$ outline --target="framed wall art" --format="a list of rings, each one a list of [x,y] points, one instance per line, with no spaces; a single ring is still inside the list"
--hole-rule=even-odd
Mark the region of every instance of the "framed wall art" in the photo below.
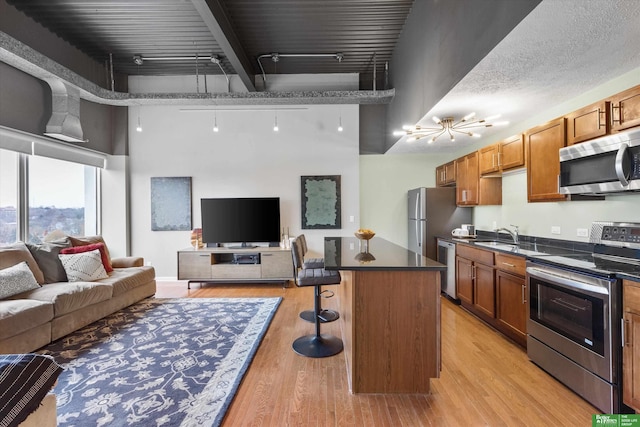
[[[191,177],[151,177],[151,225],[152,231],[186,231],[192,229],[191,182]]]
[[[341,229],[341,186],[340,175],[330,175],[328,176],[301,176],[301,215],[302,229]]]

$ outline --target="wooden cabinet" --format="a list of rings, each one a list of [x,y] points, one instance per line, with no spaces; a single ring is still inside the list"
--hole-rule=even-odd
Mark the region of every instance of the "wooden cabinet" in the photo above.
[[[527,291],[525,279],[525,267],[526,263],[525,258],[496,252],[495,256],[496,278],[496,316],[498,324],[498,328],[504,333],[522,346],[526,346],[527,301]]]
[[[464,307],[478,315],[490,319],[495,318],[495,289],[494,270],[493,266],[494,260],[494,256],[493,252],[475,248],[464,245],[457,245],[456,250],[457,254],[456,259],[456,293]]]
[[[524,137],[521,133],[505,139],[500,142],[500,148],[498,160],[502,171],[523,167],[525,164],[525,150]]]
[[[441,165],[436,168],[436,186],[440,187],[447,186],[456,186],[456,165],[454,161]]]
[[[611,113],[612,131],[622,131],[636,126],[640,126],[640,85],[622,92],[610,98],[611,104]]]
[[[471,206],[479,204],[479,196],[478,192],[479,188],[479,160],[477,152],[473,152],[455,161],[457,173],[456,186],[456,201],[459,206]]]
[[[559,149],[565,146],[566,140],[566,119],[563,117],[529,130],[525,134],[526,155],[527,163],[527,193],[529,202],[561,201],[566,200],[566,196],[559,193],[559,176],[560,172]]]
[[[582,108],[566,116],[567,122],[567,145],[571,145],[609,134],[610,130],[610,103],[606,101],[602,101]]]
[[[524,166],[525,162],[524,140],[522,134],[518,134],[503,140],[495,144],[479,149],[480,163],[479,167],[480,175],[484,176],[501,173],[508,170]]]
[[[624,280],[623,285],[624,340],[623,345],[623,400],[625,404],[631,407],[636,411],[640,411],[640,283]]]
[[[478,150],[479,158],[479,171],[481,176],[494,173],[500,172],[500,166],[499,162],[500,152],[500,144],[496,143],[482,148],[483,149]]]
[[[293,264],[290,250],[284,250],[277,247],[261,247],[250,249],[233,249],[220,247],[222,248],[205,248],[200,250],[186,249],[178,252],[178,279],[196,282],[213,282],[217,281],[250,282],[262,281],[267,282],[285,282],[293,279]],[[248,261],[247,256],[252,257]]]
[[[502,180],[500,176],[495,177],[481,178],[479,174],[479,152],[477,151],[455,160],[457,173],[456,186],[456,202],[458,206],[494,205],[498,205],[502,203]]]

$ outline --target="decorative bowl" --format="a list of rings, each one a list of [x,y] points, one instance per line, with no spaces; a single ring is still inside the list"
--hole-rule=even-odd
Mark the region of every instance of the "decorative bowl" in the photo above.
[[[354,233],[357,238],[361,240],[369,240],[375,236],[375,232],[374,232],[370,230],[359,230]]]

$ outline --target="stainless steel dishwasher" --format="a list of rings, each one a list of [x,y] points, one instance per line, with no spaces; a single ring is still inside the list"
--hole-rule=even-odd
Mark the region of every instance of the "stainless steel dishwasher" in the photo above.
[[[456,267],[455,263],[456,249],[456,244],[439,238],[437,241],[438,250],[437,257],[437,261],[443,264],[447,265],[447,270],[442,273],[441,282],[441,288],[443,293],[453,301],[458,302],[456,291]]]

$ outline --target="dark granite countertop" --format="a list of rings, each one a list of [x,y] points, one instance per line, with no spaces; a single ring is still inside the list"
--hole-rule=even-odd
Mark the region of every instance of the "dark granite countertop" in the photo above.
[[[364,248],[365,242],[353,237],[325,237],[324,250],[325,269],[330,270],[433,270],[438,271],[447,270],[445,265],[416,253],[379,237],[375,237],[368,242],[368,252]]]

